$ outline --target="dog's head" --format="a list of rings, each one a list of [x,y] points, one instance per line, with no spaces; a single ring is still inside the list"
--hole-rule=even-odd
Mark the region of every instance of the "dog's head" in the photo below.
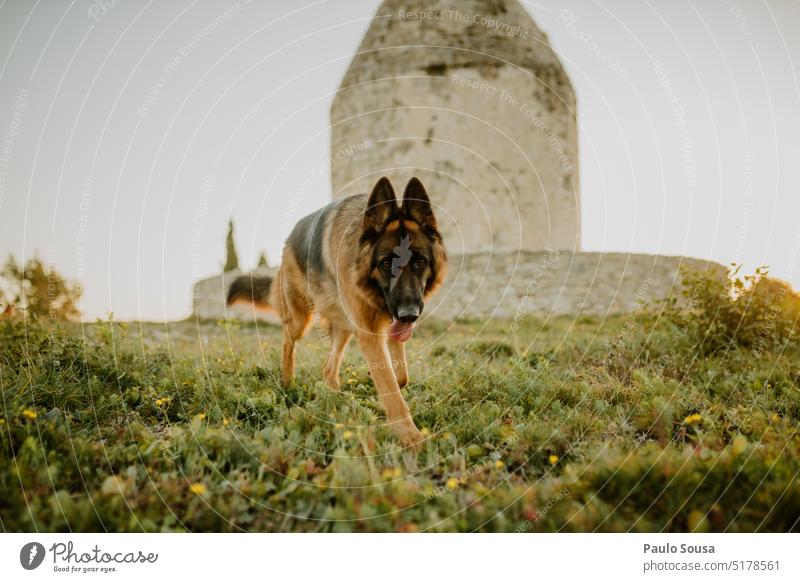
[[[383,299],[392,321],[389,333],[392,339],[404,342],[412,336],[414,323],[422,313],[425,301],[443,281],[446,267],[446,253],[428,195],[422,183],[415,177],[410,180],[405,189],[400,207],[389,179],[384,177],[379,180],[371,192],[363,218],[361,243],[369,246],[371,258],[369,282]]]

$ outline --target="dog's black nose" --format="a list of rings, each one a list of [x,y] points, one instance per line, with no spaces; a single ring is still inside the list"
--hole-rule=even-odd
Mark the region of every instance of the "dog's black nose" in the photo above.
[[[397,319],[405,323],[411,323],[417,320],[421,312],[420,306],[414,305],[406,305],[398,308],[397,313]]]

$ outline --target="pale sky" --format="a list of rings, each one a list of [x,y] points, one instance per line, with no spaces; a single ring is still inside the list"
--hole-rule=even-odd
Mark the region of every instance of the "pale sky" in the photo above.
[[[328,114],[333,95],[379,3],[373,0],[272,1],[267,2],[6,0],[0,2],[0,255],[29,256],[36,252],[86,287],[82,307],[87,320],[112,312],[119,319],[175,319],[190,315],[192,280],[218,273],[223,259],[226,221],[234,217],[241,265],[253,266],[264,248],[274,263],[291,225],[282,221],[289,207],[295,217],[322,206],[330,197]],[[800,285],[800,2],[792,0],[629,1],[523,2],[550,39],[577,91],[580,132],[580,177],[583,249],[683,255],[743,264],[747,270],[768,263],[774,275]]]

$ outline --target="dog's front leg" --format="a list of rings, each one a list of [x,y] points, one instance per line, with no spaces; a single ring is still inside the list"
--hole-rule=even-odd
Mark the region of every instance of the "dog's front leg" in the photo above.
[[[407,386],[409,379],[405,348],[405,342],[399,342],[389,339],[388,342],[388,346],[395,374],[399,387],[403,388]]]
[[[407,405],[401,393],[393,368],[390,354],[385,336],[361,332],[357,334],[357,340],[360,348],[369,366],[370,372],[377,389],[379,398],[385,410],[389,422],[400,437],[402,443],[407,446],[416,446],[425,439],[414,423]]]

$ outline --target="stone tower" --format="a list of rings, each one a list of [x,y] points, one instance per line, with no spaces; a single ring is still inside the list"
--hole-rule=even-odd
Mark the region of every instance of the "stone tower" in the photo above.
[[[412,175],[418,175],[429,190],[450,254],[551,250],[579,251],[580,229],[575,95],[569,79],[543,33],[516,0],[385,0],[374,18],[346,74],[331,108],[333,197],[368,191],[379,176],[388,175],[400,190]]]

